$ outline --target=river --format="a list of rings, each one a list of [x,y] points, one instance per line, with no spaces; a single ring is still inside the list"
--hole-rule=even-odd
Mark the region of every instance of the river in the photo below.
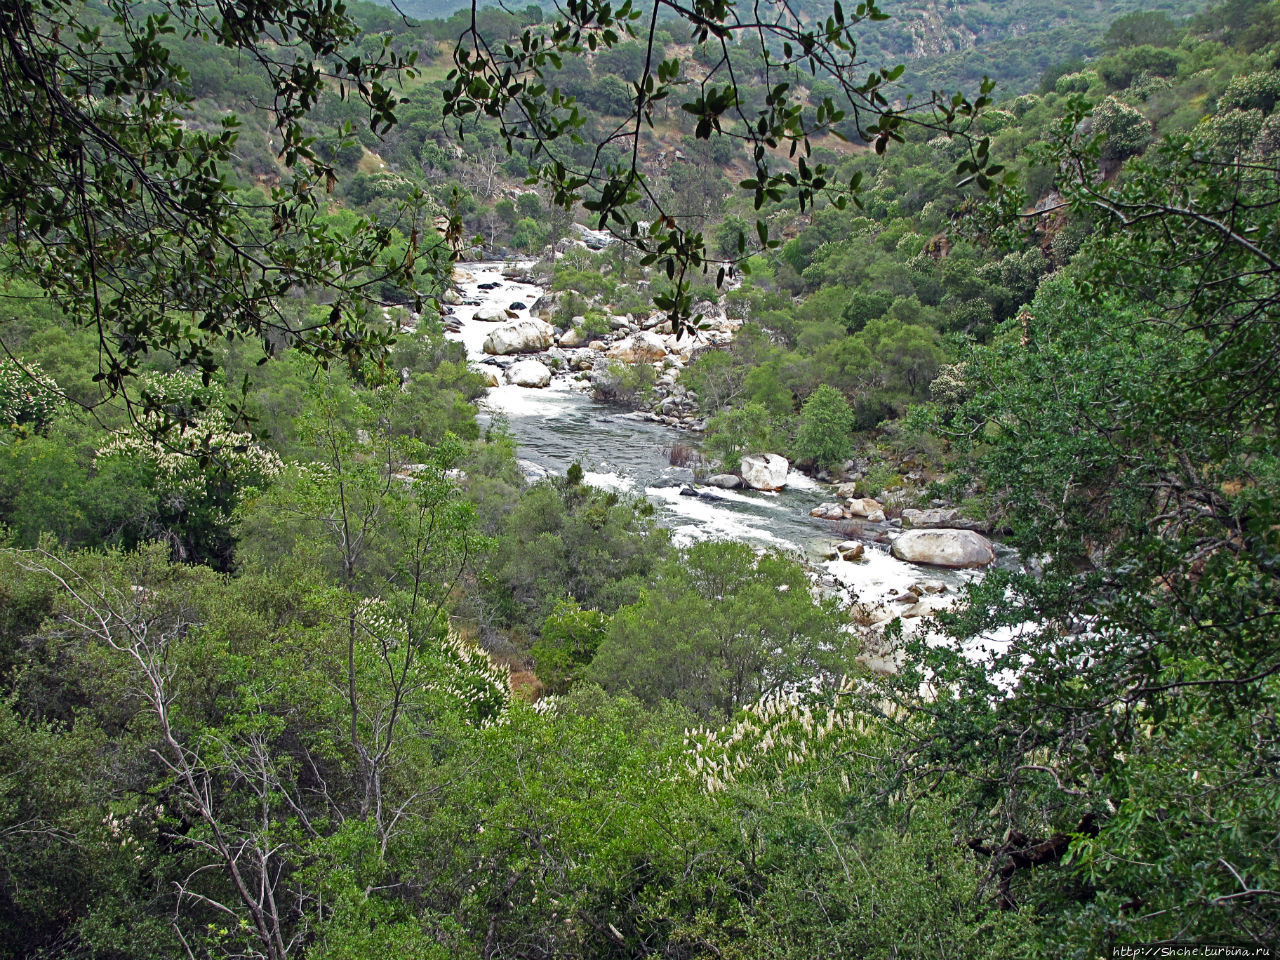
[[[825,560],[834,543],[843,539],[831,522],[809,517],[811,507],[836,499],[833,490],[793,470],[782,493],[695,487],[700,496],[681,494],[693,483],[690,470],[669,466],[666,450],[674,444],[691,444],[691,435],[638,414],[597,402],[575,387],[572,375],[555,377],[549,387],[538,389],[506,385],[490,389],[482,404],[482,418],[504,415],[518,444],[518,456],[527,476],[562,475],[575,461],[581,464],[589,484],[647,498],[678,544],[712,538],[737,540],[794,554],[820,570],[826,584],[842,593],[846,602],[858,602],[879,609],[912,584],[931,579],[946,584],[948,595],[979,573],[920,567],[894,559],[886,544],[873,542],[876,534],[894,532],[886,525],[866,524],[864,558],[856,562]],[[524,304],[514,312],[523,318],[544,290],[535,284],[505,278],[502,263],[471,263],[460,266],[458,288],[464,303],[451,309],[461,323],[461,332],[449,336],[464,343],[470,360],[484,360],[483,341],[496,324],[472,319],[483,306]]]

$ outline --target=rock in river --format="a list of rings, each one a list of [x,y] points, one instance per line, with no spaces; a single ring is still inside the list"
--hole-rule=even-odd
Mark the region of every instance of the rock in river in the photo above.
[[[717,474],[709,477],[707,481],[709,485],[725,489],[734,489],[741,486],[742,482],[740,478],[732,474]]]
[[[508,311],[499,305],[495,304],[482,306],[473,313],[473,320],[487,322],[501,322],[510,319]]]
[[[483,347],[484,353],[502,355],[542,351],[552,346],[554,338],[554,329],[546,322],[535,319],[523,319],[503,324],[493,330],[484,341]]]
[[[952,528],[959,511],[954,508],[935,508],[923,510],[909,508],[902,510],[902,519],[905,526],[922,529],[931,528]]]
[[[951,529],[930,530],[908,530],[896,539],[892,546],[892,553],[898,559],[908,562],[951,568],[970,568],[987,566],[995,559],[991,542],[974,531]]]
[[[500,385],[500,378],[501,370],[493,365],[486,363],[474,363],[470,365],[470,369],[484,377],[486,387],[496,387]]]
[[[549,385],[552,375],[550,369],[538,360],[526,359],[513,364],[506,372],[508,383],[524,387],[545,387]]]
[[[754,489],[768,491],[777,491],[785,487],[789,470],[789,460],[773,453],[743,457],[741,463],[741,473],[744,483]]]
[[[586,338],[580,328],[574,327],[568,330],[559,337],[559,345],[566,348],[574,348],[582,346],[586,342]]]
[[[840,504],[828,502],[820,504],[810,510],[810,515],[819,519],[838,520],[844,519],[846,513]]]
[[[848,505],[850,513],[854,516],[864,518],[872,522],[885,522],[885,516],[882,505],[872,498],[851,499]]]

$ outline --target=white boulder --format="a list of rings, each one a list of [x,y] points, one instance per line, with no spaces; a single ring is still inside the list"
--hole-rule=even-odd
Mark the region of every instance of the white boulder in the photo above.
[[[557,311],[565,295],[563,292],[550,292],[544,294],[534,301],[530,308],[532,314],[546,320],[551,319]]]
[[[507,309],[499,305],[491,304],[479,307],[474,314],[473,319],[477,321],[490,322],[501,322],[510,319]]]
[[[516,363],[507,369],[506,374],[508,383],[523,387],[540,388],[548,386],[552,377],[551,370],[538,360],[526,359]]]
[[[884,522],[886,518],[881,504],[872,497],[850,499],[848,507],[850,513],[856,517],[861,517],[873,522]]]
[[[484,341],[483,349],[486,354],[504,355],[540,351],[552,346],[554,339],[554,328],[546,322],[535,319],[522,319],[503,324],[492,331]]]
[[[688,334],[681,336],[668,335],[662,339],[668,353],[679,356],[684,359],[692,359],[695,350],[694,337]]]
[[[745,484],[754,489],[766,491],[775,491],[783,489],[786,485],[790,465],[786,458],[775,454],[763,454],[743,457],[740,471]]]
[[[837,503],[829,502],[820,504],[810,510],[810,516],[821,519],[836,520],[844,519],[845,515],[845,510]]]
[[[608,352],[608,357],[630,363],[653,362],[661,360],[666,356],[666,345],[661,337],[650,333],[639,333],[618,341]]]
[[[908,530],[896,539],[892,546],[892,552],[895,557],[906,562],[951,568],[964,568],[985,567],[994,561],[994,552],[991,542],[981,535],[973,531],[953,529],[934,529],[930,530]]]

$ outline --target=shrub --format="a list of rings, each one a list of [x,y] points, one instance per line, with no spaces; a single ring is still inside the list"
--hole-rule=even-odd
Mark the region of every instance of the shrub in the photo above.
[[[706,448],[718,458],[727,470],[734,471],[740,468],[742,456],[754,453],[764,452],[777,445],[777,433],[771,414],[763,405],[753,402],[739,408],[728,408],[719,413],[708,422],[705,444]]]
[[[1091,71],[1082,71],[1082,72],[1067,74],[1060,77],[1056,80],[1054,88],[1057,93],[1064,95],[1071,93],[1086,93],[1093,81],[1097,79],[1097,75]]]
[[[583,671],[589,666],[606,635],[610,620],[609,616],[594,610],[584,609],[572,598],[558,601],[543,623],[541,637],[531,647],[535,673],[550,693],[563,693],[581,678]]]
[[[1152,140],[1151,125],[1142,113],[1112,97],[1108,97],[1093,110],[1094,134],[1101,139],[1101,154],[1104,159],[1123,160],[1142,152]]]
[[[1233,77],[1218,102],[1219,110],[1260,110],[1265,114],[1271,113],[1280,97],[1280,71],[1269,70]]]
[[[589,311],[584,317],[582,322],[577,325],[577,329],[588,339],[596,339],[607,334],[610,330],[610,325],[607,317],[599,311]]]
[[[25,427],[38,432],[44,430],[60,406],[62,399],[57,383],[43,373],[38,365],[33,363],[23,363],[11,357],[0,361],[0,424],[16,427]]]
[[[798,432],[791,451],[797,459],[813,461],[819,467],[833,467],[848,459],[854,451],[851,434],[854,418],[848,402],[840,392],[824,383],[805,402],[801,410]]]
[[[635,407],[647,407],[652,399],[656,375],[652,366],[646,363],[632,365],[615,360],[610,362],[603,376],[595,381],[596,390],[602,400]]]

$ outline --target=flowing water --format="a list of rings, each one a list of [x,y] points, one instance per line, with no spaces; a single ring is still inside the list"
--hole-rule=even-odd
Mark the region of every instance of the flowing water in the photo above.
[[[833,523],[808,516],[813,505],[836,499],[832,489],[792,470],[786,489],[779,493],[709,488],[694,485],[691,470],[669,466],[667,450],[675,444],[697,445],[690,434],[615,407],[598,403],[573,386],[572,376],[560,376],[548,388],[536,389],[506,385],[490,389],[483,403],[483,416],[504,415],[518,444],[518,456],[527,476],[562,475],[574,462],[580,463],[589,484],[648,498],[662,523],[671,529],[677,544],[708,538],[731,539],[790,552],[823,569],[837,583],[847,599],[876,607],[921,580],[941,580],[951,591],[979,574],[919,567],[896,560],[884,544],[867,541],[864,558],[856,563],[823,559],[834,543],[845,539]],[[539,286],[505,277],[506,266],[499,263],[473,263],[460,268],[459,289],[464,303],[452,309],[463,325],[460,333],[450,335],[465,344],[470,360],[483,361],[482,343],[497,324],[471,319],[484,306],[522,304],[515,312],[523,318],[543,291]],[[885,525],[864,524],[867,539],[888,530]],[[692,485],[699,495],[686,495]]]

